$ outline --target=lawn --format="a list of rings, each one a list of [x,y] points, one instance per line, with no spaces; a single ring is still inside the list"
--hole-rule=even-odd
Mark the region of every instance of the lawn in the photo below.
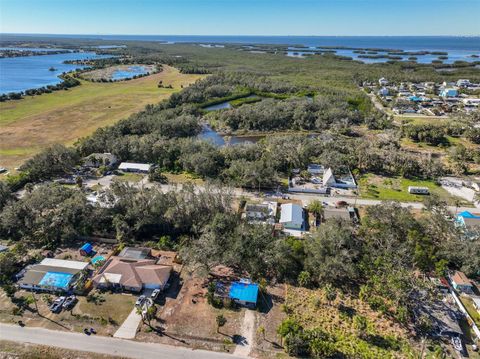
[[[457,199],[463,204],[463,199],[457,198],[451,195],[439,185],[430,180],[417,180],[407,179],[400,177],[384,177],[371,174],[367,174],[362,176],[359,181],[360,189],[360,194],[362,198],[372,199],[401,201],[405,202],[422,201],[429,196],[415,195],[408,193],[408,186],[414,186],[425,187],[429,188],[431,194],[433,194],[453,205]]]
[[[140,182],[140,181],[146,176],[141,174],[135,173],[125,173],[121,175],[119,175],[114,177],[113,181],[123,182],[136,183]]]
[[[97,128],[112,124],[129,115],[140,111],[148,104],[157,103],[199,79],[203,75],[180,74],[178,70],[172,67],[164,66],[163,72],[133,80],[110,83],[94,83],[83,80],[81,85],[65,91],[59,91],[39,96],[27,97],[21,100],[0,103],[0,150],[1,166],[11,168],[19,165],[36,153],[54,143],[71,144],[79,138],[89,135]],[[172,85],[173,89],[156,87],[161,79],[164,85]]]

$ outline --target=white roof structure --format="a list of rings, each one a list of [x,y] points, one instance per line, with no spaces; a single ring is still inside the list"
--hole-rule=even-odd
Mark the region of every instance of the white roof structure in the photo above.
[[[148,172],[150,170],[151,166],[150,164],[135,163],[123,162],[119,165],[119,170],[131,170],[144,171]]]
[[[331,168],[328,168],[325,172],[323,178],[323,185],[326,186],[332,185],[336,183],[335,176],[334,178],[333,172]]]
[[[78,261],[66,260],[51,258],[46,258],[42,260],[41,265],[52,266],[62,268],[67,268],[71,269],[82,270],[86,268],[89,264],[88,262],[82,262]]]
[[[122,274],[110,273],[103,273],[101,280],[100,278],[100,283],[112,283],[116,284],[120,283],[121,277],[122,279]]]
[[[290,203],[286,204],[282,204],[281,207],[281,214],[279,223],[290,223],[288,222],[302,223],[303,221],[303,210],[301,206],[296,204]]]

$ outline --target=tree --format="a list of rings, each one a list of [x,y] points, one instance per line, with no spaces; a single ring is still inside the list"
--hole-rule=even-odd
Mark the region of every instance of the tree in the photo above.
[[[330,221],[320,227],[318,231],[305,238],[305,270],[309,272],[312,278],[316,283],[323,284],[328,283],[336,285],[342,285],[347,281],[354,280],[359,274],[356,265],[359,255],[360,244],[353,235],[351,228],[348,224],[340,221]]]
[[[313,200],[308,204],[307,209],[310,212],[314,214],[317,220],[318,221],[323,213],[323,205],[321,201],[317,200]]]
[[[218,334],[221,326],[222,327],[226,324],[227,320],[223,315],[224,314],[220,314],[216,316],[217,332]]]

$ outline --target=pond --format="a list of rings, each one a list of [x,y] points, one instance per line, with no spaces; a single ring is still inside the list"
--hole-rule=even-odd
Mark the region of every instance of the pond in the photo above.
[[[145,66],[137,65],[131,65],[133,66],[128,66],[127,68],[115,70],[112,74],[111,77],[112,80],[125,80],[123,79],[133,78],[134,76],[143,75],[147,74],[149,71]]]
[[[217,104],[208,106],[203,108],[204,110],[208,111],[212,111],[224,109],[228,109],[232,108],[231,103],[230,105],[229,101],[227,101]]]
[[[221,135],[209,126],[205,124],[203,127],[202,131],[198,136],[199,139],[205,140],[210,142],[216,146],[221,147],[230,145],[234,145],[248,143],[254,143],[260,140],[265,137],[264,135],[252,136],[223,136]]]
[[[63,81],[58,76],[65,72],[85,68],[86,66],[75,64],[65,64],[64,61],[97,59],[111,57],[107,55],[98,55],[94,52],[72,52],[68,53],[46,55],[4,58],[0,58],[0,94],[4,94],[12,92],[18,92],[50,85],[55,85]]]

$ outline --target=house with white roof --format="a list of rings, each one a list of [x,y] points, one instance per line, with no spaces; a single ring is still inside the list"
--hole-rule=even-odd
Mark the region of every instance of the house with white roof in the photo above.
[[[303,208],[299,205],[291,203],[281,204],[281,214],[279,223],[283,225],[285,229],[299,230],[299,231],[304,229],[305,222],[304,219],[304,213]]]
[[[149,164],[137,163],[123,162],[119,165],[118,169],[125,172],[147,173],[151,170],[151,165]]]

